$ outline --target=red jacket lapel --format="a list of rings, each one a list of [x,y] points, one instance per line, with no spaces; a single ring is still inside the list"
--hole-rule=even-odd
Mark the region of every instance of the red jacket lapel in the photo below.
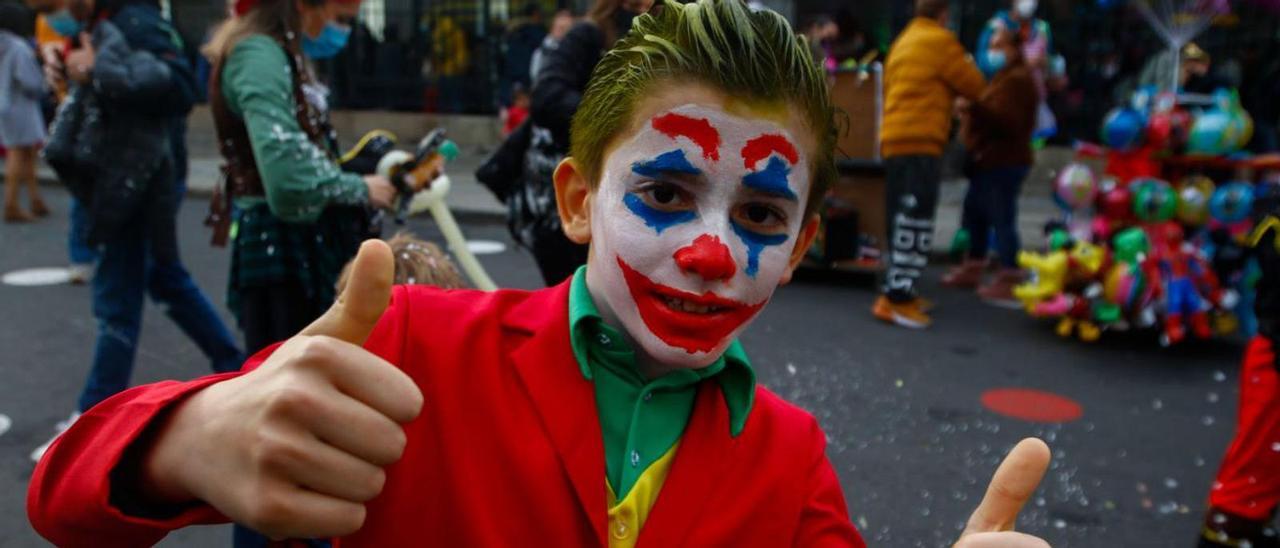
[[[703,382],[699,387],[695,405],[670,471],[652,511],[642,529],[639,546],[677,546],[685,544],[693,527],[701,520],[716,492],[723,487],[725,478],[736,473],[737,440],[731,437],[728,412],[720,387],[716,382]]]
[[[507,328],[524,334],[525,340],[518,343],[510,355],[516,371],[528,394],[547,434],[559,454],[565,474],[576,492],[584,517],[589,521],[601,545],[605,545],[606,521],[605,461],[601,429],[596,408],[592,383],[583,377],[573,355],[570,341],[568,311],[569,282],[565,282],[549,290],[536,292],[508,312],[503,321]]]

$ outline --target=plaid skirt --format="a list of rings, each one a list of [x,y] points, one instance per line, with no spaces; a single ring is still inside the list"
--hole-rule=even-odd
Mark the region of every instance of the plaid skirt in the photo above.
[[[330,206],[314,223],[288,223],[273,215],[265,203],[234,211],[232,257],[227,303],[230,309],[240,321],[240,298],[243,291],[250,288],[269,286],[283,283],[296,284],[322,309],[332,303],[335,297],[335,284],[343,268],[354,256],[365,239],[378,237],[380,232],[371,220],[372,216],[366,208],[359,206]]]

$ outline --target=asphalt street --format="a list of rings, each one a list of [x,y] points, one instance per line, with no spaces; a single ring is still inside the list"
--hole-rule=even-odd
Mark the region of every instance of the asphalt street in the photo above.
[[[921,333],[878,324],[868,312],[874,297],[872,280],[858,276],[806,272],[782,291],[742,338],[762,383],[815,414],[828,434],[830,457],[842,481],[852,518],[871,546],[947,546],[955,538],[1002,455],[1020,438],[1036,434],[1049,442],[1056,454],[1049,474],[1018,525],[1062,547],[1169,547],[1193,545],[1216,466],[1233,430],[1240,341],[1186,344],[1171,350],[1160,350],[1150,334],[1108,334],[1094,346],[1056,338],[1049,326],[1017,312],[983,305],[972,295],[937,288],[935,269],[924,288],[938,303],[935,328]],[[44,546],[26,520],[25,493],[32,466],[27,454],[71,411],[90,362],[95,332],[88,287],[63,285],[28,287],[0,286],[0,412],[12,418],[12,428],[0,436],[0,547]],[[57,188],[46,188],[56,216],[36,224],[0,226],[0,272],[65,264],[67,196]],[[156,307],[149,304],[134,377],[136,383],[201,376],[209,367],[200,353]],[[200,285],[217,304],[224,300],[229,252],[208,246],[208,232],[201,224],[208,202],[193,198],[185,204],[179,223],[184,260]],[[1082,418],[1063,424],[1032,423],[997,415],[980,404],[981,393],[999,387],[1035,388],[1071,398],[1083,407]],[[463,227],[469,238],[504,241],[507,251],[479,257],[500,286],[534,288],[541,283],[530,257],[513,246],[499,222],[473,219]],[[227,527],[201,527],[175,533],[163,543],[169,546],[230,546]],[[409,226],[421,235],[441,242],[429,219],[415,219]]]

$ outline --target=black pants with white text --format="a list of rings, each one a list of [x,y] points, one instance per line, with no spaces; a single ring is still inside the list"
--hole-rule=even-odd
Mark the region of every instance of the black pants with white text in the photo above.
[[[886,171],[886,207],[888,262],[882,291],[892,302],[899,303],[910,301],[916,297],[916,283],[927,265],[932,246],[934,223],[939,193],[941,161],[940,156],[918,155],[889,157],[884,160]]]

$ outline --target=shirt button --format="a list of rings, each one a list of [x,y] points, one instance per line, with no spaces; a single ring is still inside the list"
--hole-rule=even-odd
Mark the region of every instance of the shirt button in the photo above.
[[[630,455],[630,464],[634,467],[638,466],[640,458],[638,451],[633,450]]]
[[[616,518],[614,521],[614,526],[612,532],[614,538],[620,540],[628,538],[630,531],[630,529],[624,519]]]

